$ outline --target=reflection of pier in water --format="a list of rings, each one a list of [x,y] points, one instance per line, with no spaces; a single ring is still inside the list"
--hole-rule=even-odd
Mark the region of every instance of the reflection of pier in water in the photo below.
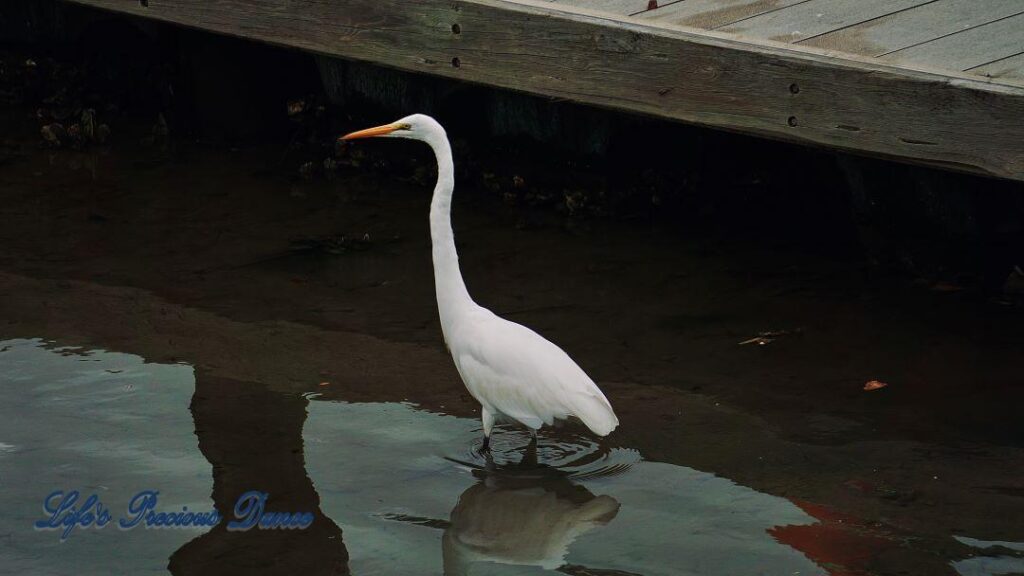
[[[176,575],[222,575],[258,573],[262,575],[349,575],[348,556],[340,528],[320,510],[320,501],[306,472],[302,436],[307,400],[300,396],[270,392],[260,384],[206,376],[196,374],[196,389],[191,405],[200,450],[212,465],[214,478],[213,497],[217,511],[230,518],[237,497],[249,490],[268,492],[267,511],[314,512],[314,523],[306,530],[269,530],[227,531],[227,517],[212,530],[187,543],[171,556],[169,570]]]

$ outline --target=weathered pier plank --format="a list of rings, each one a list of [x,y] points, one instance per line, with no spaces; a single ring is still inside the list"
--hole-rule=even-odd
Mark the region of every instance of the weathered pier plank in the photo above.
[[[632,16],[532,0],[150,0],[144,5],[137,0],[70,0],[78,3],[285,46],[409,70],[792,141],[856,151],[1024,181],[1024,83],[956,71],[934,72],[857,56],[697,30],[640,18],[674,5]],[[722,6],[743,7],[758,3],[721,1]],[[918,0],[901,0],[907,7]]]
[[[1024,2],[1020,0],[886,0],[679,0],[634,15],[636,19],[693,26],[734,34],[755,43],[769,41],[798,44],[834,54],[838,52],[876,58],[902,67],[956,72],[967,71],[1010,58],[1024,51],[1024,24]],[[1010,74],[992,75],[987,77],[1015,81],[1016,77]]]
[[[706,29],[716,29],[749,18],[781,9],[791,5],[802,3],[807,0],[685,0],[671,3],[666,2],[655,10],[639,14],[639,18],[657,20],[669,23]]]
[[[797,42],[862,22],[925,4],[931,0],[860,0],[853,2],[846,0],[811,0],[726,25],[719,28],[721,30],[759,38],[765,38],[785,42]]]
[[[560,8],[578,8],[590,10],[601,11],[628,16],[642,12],[647,10],[650,5],[650,0],[549,0],[549,1],[558,3]]]
[[[1024,3],[1020,0],[987,0],[980,7],[978,0],[938,0],[931,3],[893,13],[883,17],[869,20],[803,41],[803,45],[875,57],[958,33],[1008,17],[1024,13]]]
[[[1024,52],[1013,56],[995,61],[975,68],[970,69],[970,72],[981,75],[997,79],[1011,79],[1024,80]]]
[[[964,70],[977,67],[1021,53],[1024,48],[1024,14],[1018,14],[911,47],[884,55],[881,59],[898,63],[903,62],[943,69]]]

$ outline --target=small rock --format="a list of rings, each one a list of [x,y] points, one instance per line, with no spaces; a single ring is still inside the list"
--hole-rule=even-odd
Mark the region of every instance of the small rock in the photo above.
[[[96,128],[95,138],[96,142],[102,144],[107,142],[110,136],[110,127],[106,124],[99,124]]]
[[[1003,285],[1003,292],[1007,294],[1024,295],[1024,270],[1022,270],[1020,266],[1014,266]]]
[[[298,115],[304,112],[306,107],[305,101],[300,99],[292,100],[287,103],[287,114],[289,117]]]
[[[68,140],[68,134],[64,127],[58,123],[52,123],[42,127],[41,134],[45,142],[49,145],[56,147],[63,145]]]
[[[152,133],[154,137],[158,138],[163,138],[167,137],[169,133],[169,129],[164,115],[160,112],[152,129]]]
[[[83,139],[93,143],[96,139],[95,110],[91,109],[82,110],[81,117],[81,131]]]
[[[333,176],[337,169],[339,164],[335,159],[331,157],[326,157],[323,162],[323,167],[325,174],[329,177]]]
[[[583,208],[585,201],[585,195],[579,191],[564,191],[564,206],[568,211],[569,215],[573,215]]]

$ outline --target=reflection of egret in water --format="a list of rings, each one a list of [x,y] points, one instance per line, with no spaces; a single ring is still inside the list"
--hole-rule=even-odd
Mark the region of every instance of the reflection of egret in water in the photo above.
[[[537,566],[547,569],[564,568],[569,546],[578,536],[612,520],[618,512],[619,503],[609,495],[596,496],[584,487],[572,482],[567,474],[559,469],[537,465],[536,442],[529,446],[521,464],[510,466],[499,466],[489,462],[487,466],[473,472],[480,481],[464,491],[453,510],[443,538],[444,571],[447,576],[467,574],[472,563],[479,562]]]
[[[595,463],[609,460],[607,451],[598,450],[596,445],[573,446],[567,443],[554,443],[541,450],[548,454],[576,455],[576,459],[560,459],[561,467],[538,464],[538,447],[535,439],[529,443],[518,462],[506,462],[509,453],[496,448],[497,463],[487,452],[481,462],[450,460],[470,467],[478,481],[461,494],[448,522],[394,515],[389,518],[443,529],[443,563],[445,576],[466,575],[473,564],[484,562],[523,566],[534,566],[571,574],[628,574],[620,571],[597,570],[567,564],[565,560],[569,547],[577,537],[611,521],[618,514],[619,502],[608,495],[596,496],[583,486],[572,481],[577,471],[601,472],[602,468]],[[510,435],[501,437],[512,444],[518,441]]]

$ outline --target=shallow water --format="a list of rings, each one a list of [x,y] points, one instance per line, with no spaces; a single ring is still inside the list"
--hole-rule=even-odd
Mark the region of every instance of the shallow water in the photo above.
[[[138,356],[57,345],[34,339],[0,341],[0,364],[4,369],[4,385],[0,387],[0,436],[4,445],[0,458],[3,474],[3,514],[0,530],[5,536],[4,571],[10,573],[162,573],[169,554],[202,532],[197,529],[120,531],[109,523],[103,530],[33,531],[34,522],[43,519],[43,501],[53,490],[80,490],[83,500],[93,493],[108,506],[123,513],[129,500],[138,490],[174,487],[163,494],[169,506],[204,510],[214,505],[209,495],[212,484],[209,464],[198,451],[188,406],[195,386],[191,367],[185,365],[149,364]],[[133,551],[128,557],[115,553],[118,547]]]
[[[301,426],[302,457],[284,457],[276,450],[250,450],[261,438],[245,437],[251,453],[239,462],[234,454],[200,445],[221,442],[208,436],[231,433],[232,424],[204,423],[193,370],[185,364],[153,364],[128,354],[63,346],[38,339],[0,341],[7,383],[0,390],[6,513],[0,528],[6,534],[5,567],[16,573],[163,573],[169,557],[174,573],[229,573],[241,563],[252,567],[279,562],[280,548],[256,548],[266,533],[213,530],[193,527],[116,529],[115,525],[35,530],[25,529],[39,519],[44,486],[97,495],[117,520],[133,517],[126,505],[140,488],[160,490],[160,510],[211,510],[218,483],[266,482],[257,472],[270,465],[278,476],[290,479],[283,500],[277,491],[269,500],[315,504],[316,521],[333,529],[289,535],[288,558],[303,558],[313,573],[400,574],[530,574],[553,570],[573,574],[828,574],[831,564],[814,562],[818,546],[828,547],[828,518],[815,517],[813,507],[758,491],[694,468],[645,460],[637,450],[594,441],[562,429],[543,436],[535,449],[524,432],[505,428],[496,431],[493,458],[476,451],[480,430],[476,420],[424,411],[409,403],[354,403],[326,400],[316,392],[289,399],[252,383],[239,418],[290,420]],[[1024,569],[1024,543],[956,539],[973,548],[1005,552],[957,560],[950,565],[959,574],[1006,574]],[[789,536],[818,529],[822,532],[811,538]],[[274,413],[282,405],[291,413]]]
[[[630,448],[610,448],[596,460],[586,457],[598,447],[585,437],[543,438],[532,460],[525,453],[528,435],[500,429],[490,463],[475,452],[447,454],[443,449],[472,446],[480,435],[476,420],[429,413],[406,403],[352,403],[323,401],[311,395],[302,432],[305,468],[293,472],[308,476],[319,499],[319,514],[342,530],[333,545],[348,552],[348,569],[359,574],[465,574],[477,563],[489,563],[488,574],[522,574],[570,567],[646,574],[817,573],[815,565],[797,551],[772,539],[772,528],[814,524],[815,520],[792,503],[690,468],[646,461]],[[0,341],[9,382],[2,389],[4,456],[8,487],[3,529],[10,543],[7,566],[17,572],[161,572],[167,557],[181,553],[180,563],[212,561],[187,552],[206,537],[198,527],[115,530],[113,525],[73,529],[61,540],[62,531],[26,531],[40,517],[41,487],[58,486],[100,496],[118,519],[131,516],[125,508],[139,488],[161,487],[161,509],[208,510],[214,503],[208,498],[217,474],[200,452],[187,406],[196,386],[189,366],[150,364],[133,355],[62,347],[36,340]],[[82,557],[106,559],[83,568]],[[320,542],[309,551],[323,554]]]
[[[439,340],[425,220],[428,190],[380,175],[346,168],[335,181],[293,182],[274,170],[280,151],[125,147],[105,154],[47,153],[27,145],[0,173],[0,427],[0,560],[11,573],[338,574],[898,574],[1009,574],[1024,571],[1024,415],[1019,311],[956,292],[927,290],[866,276],[859,264],[736,244],[639,223],[565,222],[495,206],[470,187],[459,188],[454,222],[468,287],[480,302],[565,346],[605,390],[623,422],[618,431],[598,442],[574,424],[544,431],[534,456],[522,430],[499,429],[492,461],[481,457],[477,406],[463,389]],[[200,528],[74,528],[62,544],[60,531],[34,531],[50,492],[75,489],[97,494],[117,519],[139,490],[160,490],[159,510],[232,511],[242,493],[269,493],[268,510],[311,513],[313,522],[303,530]],[[889,386],[865,393],[863,384],[878,378]],[[771,331],[765,344],[739,344]]]

